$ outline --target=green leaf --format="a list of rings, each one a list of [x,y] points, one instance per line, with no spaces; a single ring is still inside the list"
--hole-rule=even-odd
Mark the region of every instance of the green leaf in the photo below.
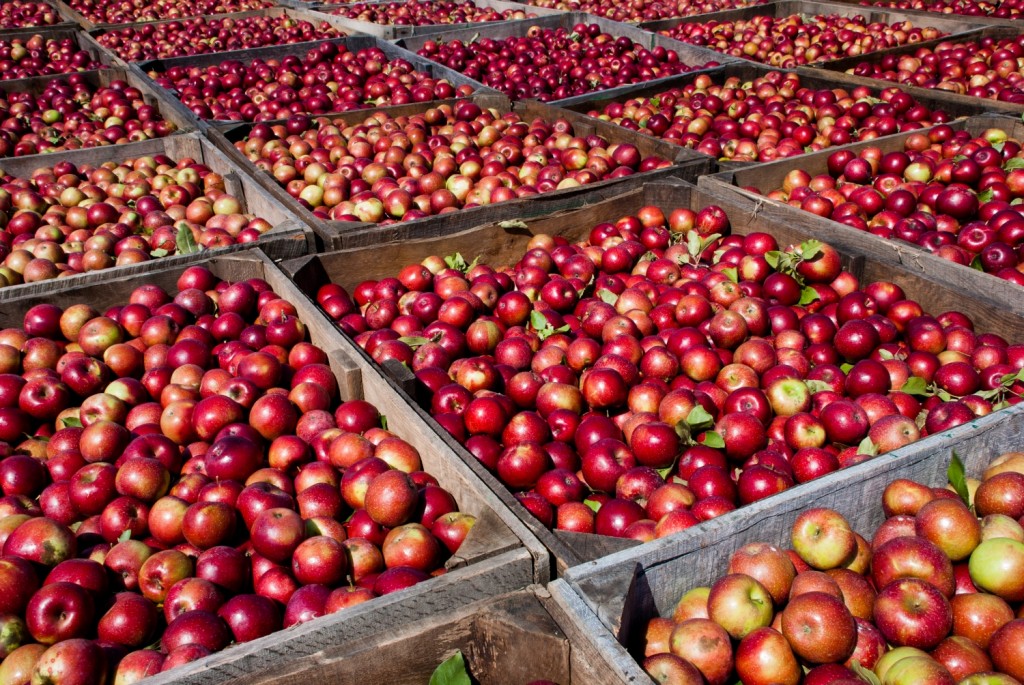
[[[150,255],[155,258],[159,258],[167,256],[170,252],[168,250],[162,248],[151,251]]]
[[[584,504],[594,512],[596,513],[601,507],[601,502],[588,498],[584,500]]]
[[[82,427],[82,423],[78,418],[71,416],[62,419],[63,424],[67,427]]]
[[[924,396],[928,395],[928,390],[926,381],[922,378],[913,376],[907,380],[899,390],[900,391],[912,395]]]
[[[853,368],[853,364],[847,362],[840,365],[840,369],[842,370],[844,374],[848,374],[852,369]]]
[[[425,337],[419,336],[403,336],[397,340],[406,344],[414,350],[427,343],[431,342],[431,340]]]
[[[461,651],[457,651],[452,656],[440,664],[431,676],[428,685],[471,685],[471,681],[467,672],[465,663]]]
[[[817,290],[811,286],[807,286],[802,289],[800,299],[798,305],[805,306],[814,302],[820,299],[820,296]]]
[[[853,660],[849,668],[862,680],[869,685],[881,685],[881,682],[874,672],[861,666],[858,660]]]
[[[549,325],[548,320],[541,311],[533,310],[530,315],[530,325],[536,330],[540,330]]]
[[[670,475],[673,471],[675,467],[675,463],[671,465],[661,469],[657,469],[658,474],[660,475],[662,479],[667,481]]]
[[[990,188],[989,188],[977,194],[978,201],[983,204],[991,201],[994,197],[994,191]]]
[[[734,267],[727,267],[722,270],[722,272],[728,279],[734,283],[738,283],[738,270]]]
[[[1003,169],[1007,171],[1022,169],[1024,169],[1024,158],[1014,157],[1006,162],[1003,166]]]
[[[804,260],[808,260],[812,259],[820,253],[822,245],[823,244],[819,241],[811,239],[806,241],[800,245],[798,250],[799,254]]]
[[[963,502],[969,507],[971,506],[969,490],[967,486],[965,468],[956,451],[953,449],[951,460],[947,472],[947,479]]]
[[[951,394],[944,390],[940,389],[935,393],[941,400],[945,402],[950,402],[958,399]]]
[[[504,229],[514,228],[527,229],[528,225],[524,221],[520,220],[506,220],[498,223],[498,226]]]
[[[445,257],[444,260],[448,267],[457,270],[465,272],[467,269],[466,263],[461,253],[457,253]]]
[[[388,430],[388,420],[386,415],[381,415],[380,420],[381,418],[381,428],[386,431]]]
[[[771,268],[777,270],[780,262],[780,258],[783,254],[779,251],[770,251],[764,254],[764,258]]]
[[[891,360],[896,357],[889,350],[883,349],[878,350],[879,357],[883,360]]]
[[[992,145],[990,146],[998,152],[1002,152],[1005,147],[1005,142],[998,142],[990,144]]]
[[[714,449],[721,449],[725,447],[724,441],[721,435],[713,431],[706,431],[702,436],[701,444]]]
[[[178,231],[176,238],[176,246],[178,254],[184,255],[198,253],[200,249],[195,240],[190,228],[186,226],[181,226]]]
[[[692,231],[687,234],[687,252],[693,257],[699,257],[701,251],[701,240],[699,234],[693,231]]]
[[[869,437],[865,437],[858,446],[857,451],[858,454],[863,454],[873,456],[878,456],[878,448]]]
[[[810,380],[806,380],[805,383],[807,387],[812,394],[828,390],[831,388],[826,382],[819,380],[812,379]]]
[[[596,293],[597,297],[607,304],[614,305],[617,301],[618,295],[607,289],[601,288]]]
[[[117,541],[119,542],[123,542],[127,541],[131,539],[131,532],[130,528],[127,528],[118,536]]]
[[[685,420],[687,425],[692,432],[698,432],[709,428],[714,425],[714,419],[702,406],[698,404],[689,412]]]

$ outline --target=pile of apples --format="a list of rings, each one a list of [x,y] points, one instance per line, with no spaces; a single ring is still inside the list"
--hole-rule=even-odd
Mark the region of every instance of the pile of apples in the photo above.
[[[0,4],[0,29],[10,29],[50,26],[63,22],[61,16],[53,6],[45,2],[33,0],[11,0]]]
[[[936,28],[915,26],[912,21],[892,22],[868,22],[864,16],[818,15],[810,16],[794,14],[781,17],[766,15],[733,21],[684,22],[660,33],[681,41],[709,48],[725,54],[782,68],[791,68],[816,62],[867,54],[879,50],[938,38],[946,34]]]
[[[622,22],[636,22],[657,20],[701,14],[764,4],[764,0],[636,0],[624,3],[611,3],[598,0],[531,0],[528,4],[540,7],[565,11],[582,12]]]
[[[17,156],[143,141],[170,135],[177,130],[177,125],[163,119],[157,107],[146,102],[141,91],[122,80],[111,81],[108,86],[95,87],[80,73],[47,81],[41,93],[35,94],[17,88],[0,94],[0,157]]]
[[[501,92],[514,100],[531,98],[546,102],[563,99],[628,84],[638,83],[719,65],[714,60],[703,64],[686,65],[678,52],[658,46],[649,50],[625,36],[617,37],[603,32],[597,24],[579,23],[570,29],[530,27],[525,36],[442,41],[429,40],[418,50],[418,54],[448,67]]]
[[[860,2],[864,5],[950,14],[973,16],[990,16],[996,18],[1012,19],[1019,18],[1024,12],[1024,4],[1019,0],[887,0],[881,0],[877,2]]]
[[[1024,344],[1010,344],[997,334],[976,332],[969,316],[960,312],[927,313],[898,286],[887,282],[864,284],[842,267],[837,250],[814,241],[782,249],[770,234],[729,235],[729,218],[719,206],[709,205],[697,211],[644,206],[633,215],[594,226],[581,244],[546,235],[534,236],[520,261],[506,268],[432,256],[401,269],[396,276],[357,284],[350,293],[337,284],[323,285],[315,295],[319,306],[379,364],[392,359],[409,367],[430,400],[426,405],[435,420],[502,481],[541,522],[557,529],[647,540],[665,535],[944,430],[1019,401],[1024,390]]]
[[[1024,220],[1018,198],[1024,197],[1024,154],[1021,142],[1010,138],[1004,129],[992,128],[975,137],[965,130],[954,131],[944,124],[924,133],[913,133],[905,140],[905,151],[882,152],[878,147],[867,147],[858,152],[838,150],[827,157],[828,173],[812,177],[799,168],[788,173],[781,188],[770,191],[768,197],[884,238],[894,238],[917,245],[957,264],[969,265],[1018,285],[1024,284]]]
[[[101,63],[93,59],[89,53],[80,49],[74,38],[45,38],[39,34],[32,36],[0,39],[0,80],[27,78],[103,68]]]
[[[960,94],[1020,104],[1024,102],[1024,73],[1022,69],[1024,53],[1024,35],[1013,38],[998,39],[989,36],[976,41],[942,41],[932,48],[923,47],[904,55],[884,55],[878,61],[860,63],[845,73]]]
[[[68,5],[93,24],[126,24],[147,22],[168,19],[179,19],[197,16],[214,15],[270,8],[275,4],[269,0],[154,0],[146,3],[138,2],[125,2],[117,0],[69,0]]]
[[[274,227],[267,220],[242,211],[241,201],[225,191],[224,177],[192,159],[172,160],[163,154],[94,166],[62,162],[37,170],[28,180],[5,175],[0,181],[0,287],[37,282],[175,255],[255,241]]]
[[[360,2],[329,9],[331,14],[366,22],[384,25],[409,26],[427,26],[445,24],[481,23],[535,18],[536,14],[530,11],[528,7],[499,11],[489,7],[479,7],[471,0],[467,2],[455,2],[451,0],[415,0],[411,2],[366,3]]]
[[[156,24],[145,24],[110,30],[96,37],[97,41],[126,61],[139,61],[263,47],[341,37],[347,35],[325,22],[314,23],[304,20],[297,20],[288,15],[213,18],[201,17]]]
[[[772,71],[746,83],[733,75],[718,83],[712,75],[698,75],[687,85],[669,89],[652,96],[607,103],[602,108],[589,110],[588,115],[648,134],[723,160],[742,162],[765,162],[880,136],[946,122],[952,118],[942,110],[932,110],[898,88],[886,88],[875,98],[872,90],[866,87],[823,89],[805,87],[796,73]]]
[[[258,57],[248,62],[232,59],[206,67],[173,66],[162,72],[151,70],[149,75],[157,85],[171,91],[200,119],[251,121],[266,121],[287,118],[294,114],[321,114],[390,105],[399,105],[471,95],[474,89],[467,85],[456,87],[445,79],[437,79],[415,69],[406,59],[390,59],[379,47],[351,51],[343,44],[325,41],[312,48],[303,57],[290,55],[279,59]]]
[[[950,488],[934,488],[906,479],[895,480],[884,489],[881,502],[886,518],[870,541],[856,532],[839,512],[822,507],[798,514],[791,531],[791,550],[764,542],[747,543],[732,555],[723,575],[710,586],[695,588],[684,594],[669,617],[650,620],[645,637],[645,668],[658,683],[723,685],[738,678],[746,685],[819,685],[862,685],[869,681],[885,685],[1019,685],[1024,676],[1024,453],[1006,453],[992,462],[982,482],[963,487],[962,499]]]
[[[173,295],[152,284],[137,286],[124,304],[100,313],[84,302],[65,308],[42,303],[26,311],[23,326],[0,332],[0,549],[0,683],[128,684],[224,649],[412,585],[445,571],[444,561],[458,548],[474,521],[422,466],[418,450],[383,425],[376,407],[362,400],[341,401],[327,353],[309,342],[296,308],[258,278],[228,284],[200,265],[181,272]]]
[[[298,115],[279,125],[259,124],[251,128],[248,137],[235,143],[237,149],[263,171],[272,175],[288,192],[320,219],[390,224],[587,184],[668,166],[671,162],[656,156],[643,157],[637,147],[628,143],[612,144],[598,135],[576,136],[570,121],[523,120],[518,114],[486,110],[470,100],[462,100],[452,105],[442,105],[419,114],[392,118],[383,113],[374,114],[358,125],[334,124],[327,118],[313,121]]]

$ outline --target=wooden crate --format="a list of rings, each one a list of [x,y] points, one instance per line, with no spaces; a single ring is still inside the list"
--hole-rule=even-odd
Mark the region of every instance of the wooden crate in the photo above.
[[[186,107],[178,97],[166,89],[156,85],[148,75],[151,70],[161,73],[174,66],[197,67],[207,67],[217,65],[228,60],[252,61],[256,59],[277,59],[290,55],[302,57],[312,48],[322,41],[317,41],[239,51],[232,51],[194,56],[152,60],[134,63],[130,67],[137,75],[147,81],[153,90],[158,93],[167,107],[174,108],[180,116],[201,130],[237,125],[237,121],[211,120],[202,120]],[[496,92],[457,72],[375,37],[362,35],[333,39],[329,42],[347,46],[352,51],[378,46],[389,59],[402,59],[407,61],[416,69],[436,79],[447,79],[453,86],[470,85],[480,94],[487,94]],[[366,108],[363,113],[374,111],[392,112],[394,106]]]
[[[387,40],[397,40],[404,37],[435,34],[459,28],[464,24],[444,24],[417,26],[401,25],[387,25],[343,17],[333,14],[333,10],[355,3],[331,3],[325,4],[320,0],[316,0],[316,4],[295,0],[287,0],[282,4],[299,8],[309,8],[319,14],[325,14],[345,24],[351,31],[374,36]],[[490,8],[500,12],[511,10],[532,13],[539,17],[560,15],[564,13],[560,10],[526,6],[522,4],[505,0],[460,0],[460,2],[471,2],[481,8]],[[497,22],[473,22],[471,26],[487,26]],[[374,0],[365,4],[384,4],[394,0]]]
[[[666,210],[677,207],[699,208],[718,203],[729,214],[734,234],[768,231],[783,245],[800,243],[812,236],[796,222],[780,222],[678,181],[663,181],[649,184],[574,212],[565,212],[529,221],[526,228],[488,224],[443,237],[405,241],[389,247],[388,260],[379,259],[374,248],[352,249],[310,256],[281,264],[293,277],[298,287],[312,298],[321,285],[332,280],[350,291],[363,280],[393,277],[403,265],[422,261],[426,256],[461,253],[467,261],[478,256],[482,263],[498,266],[514,264],[521,258],[531,237],[540,233],[564,236],[569,242],[584,240],[595,223],[614,220],[651,203]],[[551,551],[560,575],[570,568],[637,544],[631,540],[547,530],[515,500],[511,492],[440,426],[417,403],[415,378],[402,367],[390,367],[395,385],[405,395],[416,413],[485,481]],[[970,313],[979,331],[995,331],[1013,340],[1024,341],[1024,313],[1014,313],[966,297],[961,290],[944,285],[927,274],[883,263],[851,250],[845,252],[844,265],[864,282],[883,280],[896,282],[929,312],[936,314],[956,307]],[[377,367],[370,357],[346,338],[351,355],[362,368]],[[796,486],[797,493],[807,486]]]
[[[791,159],[768,163],[747,169],[725,171],[699,179],[701,187],[709,193],[726,197],[743,210],[765,216],[773,221],[799,227],[809,235],[829,242],[839,248],[866,255],[882,264],[896,265],[909,272],[923,275],[973,299],[977,306],[985,305],[985,311],[1000,310],[1018,315],[1024,313],[1020,287],[989,274],[941,258],[915,245],[896,239],[885,239],[768,198],[745,188],[754,186],[765,193],[781,186],[785,174],[796,168],[805,169],[811,176],[827,173],[827,158],[834,150],[826,150]],[[991,127],[1005,129],[1013,138],[1024,139],[1024,124],[1018,119],[996,116],[979,116],[951,123],[955,129],[964,128],[976,135]],[[910,133],[903,133],[847,146],[855,151],[875,145],[886,152],[904,149],[904,141]],[[955,296],[943,306],[948,309],[957,308]],[[973,317],[975,310],[967,310]]]
[[[850,57],[819,63],[809,67],[799,69],[800,73],[819,73],[851,85],[866,85],[875,87],[879,84],[898,85],[903,90],[916,97],[926,94],[951,106],[976,106],[985,112],[1002,113],[1019,116],[1024,112],[1024,104],[977,97],[930,88],[920,87],[845,73],[847,69],[852,69],[865,61],[876,62],[883,56],[913,54],[922,47],[933,48],[940,43],[953,40],[957,42],[976,41],[989,37],[998,39],[1018,37],[1024,30],[1024,21],[1018,27],[1000,26],[988,27],[957,35],[955,39],[950,37],[886,50],[859,57]]]
[[[274,227],[255,243],[274,259],[294,258],[308,253],[313,247],[312,231],[291,216],[289,210],[257,184],[248,179],[244,171],[197,132],[120,146],[85,149],[53,155],[37,155],[0,160],[0,167],[6,173],[27,179],[38,168],[64,160],[79,165],[117,161],[155,154],[165,154],[175,160],[192,158],[205,164],[225,178],[226,187],[242,202],[244,211],[253,213],[269,221]],[[137,264],[116,266],[109,269],[52,280],[0,288],[0,304],[27,297],[44,296],[59,289],[84,287],[118,277],[142,277],[151,272],[206,262],[210,257],[252,248],[253,244],[241,244],[187,255],[174,255]]]
[[[887,11],[897,11],[913,17],[930,17],[939,16],[969,22],[976,26],[1021,26],[1024,21],[1024,15],[1016,19],[1008,18],[1001,18],[985,15],[980,16],[959,14],[951,12],[923,10],[900,9],[886,7],[887,0],[879,0],[875,2],[868,0],[827,0],[831,2],[859,6],[862,10],[871,9]],[[818,0],[809,0],[816,3]]]
[[[520,199],[384,226],[374,224],[320,220],[288,194],[270,175],[259,170],[234,147],[234,142],[244,139],[252,127],[248,123],[230,129],[209,131],[210,138],[243,167],[249,169],[258,180],[316,232],[320,243],[327,250],[365,246],[454,233],[474,225],[508,219],[538,217],[580,206],[667,175],[693,180],[712,170],[711,158],[615,125],[534,101],[511,103],[502,95],[483,95],[472,98],[482,108],[494,108],[502,112],[516,112],[528,121],[540,117],[547,121],[568,119],[578,136],[599,135],[614,143],[632,143],[645,156],[656,155],[672,161],[676,166],[582,186],[549,192]],[[396,116],[419,113],[436,106],[435,102],[392,108],[388,113]],[[341,121],[348,125],[365,120],[368,112],[351,112],[330,116],[331,121]]]
[[[942,15],[928,14],[922,16],[905,14],[899,10],[857,7],[842,3],[822,2],[810,0],[781,0],[773,3],[686,17],[644,22],[637,25],[642,29],[663,35],[659,32],[670,30],[682,24],[747,20],[760,16],[771,16],[779,18],[795,14],[810,15],[837,15],[845,17],[864,17],[868,23],[879,22],[891,23],[911,20],[915,26],[926,27],[933,27],[951,35],[967,32],[977,27],[967,18],[946,18]]]
[[[88,53],[94,61],[98,62],[106,67],[113,66],[122,66],[120,61],[112,58],[110,54],[92,43],[75,25],[69,23],[57,25],[59,27],[40,27],[31,29],[5,30],[0,31],[0,40],[9,41],[16,39],[25,40],[37,35],[45,39],[61,40],[71,38],[80,49]],[[35,78],[50,79],[82,72],[69,72],[64,74],[57,74]],[[32,79],[17,79],[7,78],[0,81],[0,83],[8,82],[28,81]]]
[[[130,69],[114,67],[110,68],[77,73],[93,88],[105,87],[115,80],[122,80],[141,91],[146,104],[156,106],[164,119],[176,125],[178,129],[177,134],[197,130],[193,119],[181,115],[180,111],[166,103],[148,79],[141,77]],[[0,95],[6,97],[6,93],[23,92],[40,94],[50,82],[69,78],[70,74],[55,75],[0,81]],[[44,161],[51,153],[43,153],[38,155],[25,156],[18,159],[36,159],[36,166],[53,165],[53,161]],[[134,144],[129,144],[122,146],[104,146],[109,152],[118,147],[128,147]],[[0,158],[0,164],[6,164],[7,158]],[[62,155],[72,151],[61,151],[56,154]]]
[[[581,96],[563,102],[560,107],[584,114],[601,109],[611,102],[624,102],[636,98],[650,98],[669,90],[686,86],[700,75],[709,76],[713,82],[719,84],[731,77],[737,77],[743,82],[752,81],[771,72],[787,72],[791,70],[776,69],[755,63],[742,62],[727,65],[697,74],[687,74],[675,77],[657,85],[640,84],[632,90],[610,98],[601,92]],[[957,118],[984,114],[987,110],[983,102],[951,102],[930,90],[914,95],[917,100],[931,109],[939,109]],[[851,84],[842,79],[833,77],[832,73],[814,69],[798,70],[802,86],[814,89],[841,89],[850,90],[858,84]],[[868,85],[876,97],[886,86],[893,85],[872,80]],[[719,161],[722,164],[736,165],[739,169],[748,167],[751,163]]]
[[[1024,407],[1019,406],[922,440],[910,447],[871,460],[742,509],[736,517],[716,519],[683,532],[569,571],[564,580],[579,596],[588,609],[576,612],[582,635],[593,638],[592,649],[601,649],[613,667],[614,675],[628,682],[651,683],[636,659],[644,654],[640,646],[648,620],[657,616],[669,616],[682,594],[694,587],[708,585],[725,574],[729,556],[746,543],[763,541],[785,548],[790,547],[791,527],[799,512],[816,506],[835,509],[846,517],[854,530],[869,538],[883,519],[881,496],[886,484],[902,477],[936,487],[944,486],[951,453],[954,448],[971,476],[979,476],[990,461],[1002,452],[1024,448]]]
[[[468,672],[479,685],[522,684],[541,677],[565,685],[618,685],[628,682],[615,677],[587,640],[578,635],[576,613],[586,611],[580,599],[565,586],[552,592],[538,585],[490,599],[484,599],[428,617],[383,627],[380,633],[359,640],[326,646],[315,658],[285,661],[271,665],[256,676],[229,674],[221,685],[304,685],[312,681],[339,683],[367,682],[394,685],[424,685],[438,665],[458,650],[462,652]],[[146,684],[207,682],[178,676],[173,672],[147,680]]]
[[[32,27],[10,28],[4,28],[0,27],[0,36],[7,38],[18,36],[30,36],[43,31],[56,31],[72,29],[77,29],[78,26],[74,19],[70,17],[56,4],[48,0],[41,0],[52,7],[62,20],[54,24]]]
[[[525,36],[531,27],[536,26],[544,28],[570,28],[579,23],[598,25],[602,31],[617,37],[627,37],[648,49],[660,46],[678,53],[682,63],[700,68],[709,62],[724,64],[736,62],[736,58],[732,58],[702,47],[695,46],[641,29],[635,25],[621,23],[579,12],[563,12],[556,16],[480,25],[474,25],[425,36],[413,36],[401,39],[396,43],[412,52],[418,51],[426,41],[445,42],[458,39],[467,42],[481,38],[499,39],[517,36]],[[633,84],[599,91],[612,97],[621,90],[632,88]],[[656,84],[673,77],[664,77],[646,82],[650,84]],[[554,100],[547,104],[560,105],[564,101]]]
[[[268,9],[207,16],[203,17],[209,21],[227,19],[238,19],[261,16],[266,17],[277,17],[286,15],[298,20],[304,20],[317,24],[324,21],[345,34],[352,34],[358,32],[349,22],[339,17],[327,16],[301,8],[273,7]],[[84,40],[110,57],[117,65],[126,66],[130,63],[118,56],[116,52],[101,45],[97,40],[101,35],[126,28],[126,26],[91,29],[84,33]],[[175,22],[187,21],[182,19],[172,19],[147,23],[155,26]],[[209,53],[219,55],[224,53]],[[197,18],[193,17],[188,20]]]
[[[118,24],[106,22],[92,22],[79,12],[71,7],[68,3],[63,0],[46,0],[57,7],[62,16],[75,23],[81,28],[86,31],[91,31],[97,29],[122,28],[133,25],[148,23],[155,23],[146,21],[122,23]],[[268,6],[263,9],[269,9],[277,5],[273,0],[269,0]],[[180,19],[193,17],[177,17]]]
[[[439,484],[454,495],[461,510],[477,516],[477,521],[458,554],[448,562],[449,572],[409,588],[226,650],[154,678],[148,683],[186,683],[193,685],[252,682],[264,670],[278,668],[289,661],[308,657],[394,631],[419,620],[458,610],[466,605],[549,580],[547,552],[500,500],[432,432],[376,371],[368,372],[348,357],[347,344],[332,325],[259,248],[209,259],[204,264],[223,280],[262,278],[282,297],[295,304],[312,342],[328,353],[343,399],[366,398],[388,417],[390,428],[419,450],[424,468],[438,479]],[[131,276],[112,274],[104,281],[75,286],[59,280],[48,293],[8,301],[0,311],[0,327],[20,326],[27,309],[42,302],[63,306],[86,301],[98,310],[127,302],[129,293],[140,284],[157,284],[172,292],[183,267],[175,266]]]

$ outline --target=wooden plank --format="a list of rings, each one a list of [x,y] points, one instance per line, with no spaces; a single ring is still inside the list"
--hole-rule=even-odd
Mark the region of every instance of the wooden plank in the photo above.
[[[564,579],[596,615],[605,630],[596,631],[603,647],[610,650],[609,660],[618,662],[621,675],[629,672],[635,663],[636,647],[650,618],[669,615],[682,594],[695,586],[706,585],[722,575],[729,556],[747,542],[763,541],[788,548],[792,523],[800,511],[813,507],[831,507],[844,515],[854,529],[869,538],[883,519],[880,498],[885,486],[897,478],[910,478],[934,487],[944,486],[951,450],[955,448],[971,476],[978,476],[993,457],[1003,452],[1022,448],[1021,432],[1024,427],[1024,407],[1018,406],[998,416],[992,415],[836,473],[754,505],[742,509],[740,516],[716,519],[684,532],[570,571]]]
[[[894,239],[884,239],[825,218],[821,218],[781,202],[776,202],[745,188],[754,186],[764,192],[781,186],[783,177],[793,168],[805,169],[811,176],[827,173],[826,160],[834,149],[795,158],[704,177],[699,181],[702,189],[735,204],[740,211],[755,212],[778,222],[798,226],[808,234],[827,241],[838,248],[863,253],[876,262],[883,274],[887,265],[900,265],[899,277],[912,287],[925,288],[935,311],[958,309],[964,292],[973,300],[971,315],[979,326],[991,330],[1020,332],[1020,317],[1024,312],[1020,297],[1020,287],[991,275],[945,260],[914,245]],[[980,116],[951,123],[954,129],[967,128],[974,136],[991,127],[1003,128],[1014,138],[1024,138],[1024,124],[1018,119],[995,116]],[[903,142],[910,132],[850,145],[850,149],[858,151],[868,146],[876,146],[884,151],[903,150]]]
[[[733,232],[743,235],[758,231],[769,231],[783,245],[800,243],[812,236],[800,222],[780,220],[777,214],[753,206],[736,204],[731,197],[720,197],[677,181],[663,181],[607,199],[577,211],[560,213],[529,221],[523,226],[487,224],[446,236],[407,241],[390,247],[387,263],[373,257],[373,248],[349,249],[312,256],[297,262],[283,262],[282,267],[292,275],[297,287],[311,297],[324,282],[337,282],[351,292],[360,281],[394,276],[403,264],[418,263],[428,256],[461,252],[467,261],[480,256],[482,262],[498,267],[516,263],[532,236],[543,233],[562,236],[571,241],[584,239],[592,226],[603,221],[614,220],[650,203],[667,209],[677,207],[700,208],[713,203],[720,204],[730,217]],[[865,282],[887,279],[898,283],[931,314],[955,308],[970,312],[980,331],[993,331],[1024,342],[1024,312],[1000,311],[981,300],[964,295],[964,290],[945,285],[935,277],[877,259],[874,253],[845,252],[843,265]],[[399,389],[424,423],[457,453],[551,551],[559,574],[607,553],[617,557],[621,542],[608,543],[585,535],[555,534],[545,528],[517,502],[510,492],[470,454],[434,422],[409,392]],[[361,365],[377,368],[364,351],[352,344],[350,354]]]
[[[206,141],[200,134],[192,133],[126,145],[70,151],[61,154],[59,160],[54,155],[37,155],[0,160],[4,173],[26,178],[39,168],[52,165],[57,161],[65,161],[80,165],[124,160],[161,153],[177,160],[191,158],[206,164],[215,172],[235,179],[233,191],[242,201],[246,210],[270,222],[273,228],[256,241],[273,259],[290,259],[302,256],[312,249],[313,239],[311,230],[293,218],[287,208],[258,184],[247,181],[245,173],[232,160]],[[184,268],[189,265],[204,262],[211,257],[250,249],[254,244],[237,244],[232,246],[203,251],[189,255],[174,255],[132,265],[116,266],[109,269],[48,281],[10,286],[0,289],[0,302],[46,294],[58,287],[76,288],[120,276],[132,277],[162,268]]]
[[[1015,18],[1000,18],[989,15],[969,15],[943,11],[940,7],[938,11],[906,9],[898,9],[899,12],[912,17],[928,18],[936,15],[968,21],[975,25],[996,26],[1020,26],[1024,17]],[[893,9],[887,6],[890,0],[880,0],[873,2],[869,0],[830,0],[831,2],[844,4],[855,5],[861,8],[872,8],[882,10]]]
[[[0,30],[0,40],[7,41],[17,40],[24,41],[34,36],[40,36],[45,39],[63,40],[70,38],[79,49],[89,54],[92,59],[106,67],[115,66],[122,66],[121,62],[115,59],[107,52],[90,41],[86,35],[79,31],[75,25],[70,23],[65,23],[52,26],[42,27],[36,27],[11,31],[7,30]],[[3,79],[8,82],[19,81],[21,79]]]

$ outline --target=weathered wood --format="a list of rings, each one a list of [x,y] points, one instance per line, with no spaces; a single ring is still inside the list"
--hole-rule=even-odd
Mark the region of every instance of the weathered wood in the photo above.
[[[1024,424],[1024,407],[1019,406],[998,415],[993,414],[957,428],[785,492],[773,498],[740,509],[732,515],[715,519],[691,529],[571,570],[564,579],[598,617],[605,630],[591,632],[609,652],[609,661],[617,662],[617,674],[635,673],[635,656],[647,622],[656,615],[668,616],[683,593],[696,586],[707,585],[724,574],[727,561],[734,551],[748,542],[764,541],[783,547],[790,546],[791,525],[800,511],[813,507],[829,507],[846,516],[854,530],[869,538],[883,519],[881,496],[886,485],[897,478],[908,478],[936,487],[944,485],[951,452],[954,448],[971,476],[978,476],[990,460],[1004,451],[1021,449]]]
[[[130,159],[157,154],[165,154],[174,160],[191,159],[204,163],[216,173],[235,179],[230,189],[242,202],[246,210],[270,222],[273,228],[255,242],[273,259],[290,259],[302,256],[312,250],[313,238],[310,229],[294,219],[288,210],[262,187],[248,180],[245,173],[236,164],[197,133],[191,133],[125,145],[69,151],[59,155],[49,154],[3,159],[0,163],[3,172],[24,178],[30,177],[38,168],[51,166],[59,161],[71,162],[78,166]],[[119,266],[59,279],[0,288],[0,302],[26,297],[43,296],[59,288],[80,288],[93,283],[102,283],[113,277],[132,277],[145,274],[157,269],[184,268],[189,265],[204,262],[212,257],[250,249],[253,244],[238,244],[232,246],[211,249],[188,255],[173,255],[136,264]]]
[[[15,39],[24,40],[37,35],[45,39],[63,40],[69,38],[73,40],[78,49],[88,53],[94,61],[107,66],[122,66],[120,60],[112,59],[110,54],[89,40],[87,36],[78,30],[75,24],[69,22],[50,26],[11,30],[0,30],[0,40],[10,41]],[[4,79],[4,81],[16,83],[22,79]],[[51,79],[62,75],[54,75],[47,77],[40,77]]]
[[[46,0],[41,1],[53,8],[60,17],[61,21],[49,25],[29,27],[12,27],[0,28],[0,36],[7,39],[17,36],[22,36],[29,37],[43,31],[52,31],[75,30],[79,27],[74,20],[66,16],[54,3]]]
[[[701,178],[700,187],[705,191],[734,203],[740,211],[754,212],[775,222],[796,226],[811,236],[828,242],[841,249],[866,255],[877,265],[877,278],[884,278],[889,264],[903,267],[896,273],[902,286],[923,289],[923,295],[934,310],[964,309],[963,299],[965,295],[973,301],[966,310],[980,328],[1016,334],[1022,339],[1021,317],[1024,313],[1020,287],[991,275],[941,258],[907,242],[895,239],[884,239],[768,198],[745,188],[754,187],[764,192],[780,187],[787,172],[795,168],[805,169],[811,176],[827,173],[826,161],[833,149],[770,163],[753,168],[725,172]],[[996,116],[980,116],[950,123],[956,129],[964,128],[976,136],[987,128],[1000,127],[1015,138],[1024,138],[1024,124],[1018,119]],[[868,146],[877,146],[885,152],[904,149],[903,142],[910,132],[850,145],[850,149],[858,151]]]
[[[424,467],[456,498],[461,510],[479,517],[481,528],[471,530],[465,547],[448,573],[410,588],[244,645],[239,645],[156,679],[152,683],[184,683],[191,685],[251,681],[254,673],[297,658],[345,646],[352,641],[388,633],[411,622],[548,579],[546,552],[512,513],[415,415],[375,370],[369,374],[342,353],[347,347],[336,328],[258,248],[244,252],[210,259],[206,264],[218,277],[230,279],[261,278],[297,308],[311,342],[328,351],[334,369],[343,368],[360,374],[361,396],[374,403],[389,420],[389,428],[410,442],[419,452]],[[0,327],[20,326],[26,311],[43,301],[63,306],[85,301],[99,309],[127,301],[129,293],[142,283],[159,285],[172,293],[182,269],[163,267],[141,276],[115,276],[78,288],[59,281],[48,294],[11,300],[0,310]],[[539,556],[543,568],[535,568]]]
[[[241,124],[222,130],[208,130],[210,139],[315,231],[324,250],[358,247],[452,234],[484,223],[515,219],[530,219],[580,207],[666,176],[694,180],[711,171],[712,162],[709,157],[610,123],[533,101],[511,103],[503,95],[490,94],[471,97],[482,108],[491,108],[501,113],[514,112],[527,122],[539,117],[548,122],[563,119],[572,124],[576,135],[596,134],[613,143],[634,144],[643,156],[658,156],[673,162],[673,166],[582,186],[543,193],[525,198],[387,225],[321,220],[291,197],[271,175],[260,170],[234,146],[235,142],[244,140],[252,128],[252,124]],[[327,120],[346,126],[365,121],[369,115],[366,111],[330,115]],[[417,105],[409,105],[389,114],[399,116],[426,111],[438,103],[425,103]]]
[[[360,281],[394,276],[403,264],[421,262],[426,256],[460,252],[467,261],[479,257],[482,263],[498,266],[513,264],[521,258],[531,237],[543,233],[562,236],[571,241],[583,240],[595,224],[614,220],[651,203],[667,211],[676,207],[701,208],[710,204],[720,204],[730,218],[733,233],[744,235],[761,230],[773,234],[781,245],[797,244],[814,236],[802,223],[782,220],[775,214],[735,202],[731,196],[719,197],[679,181],[665,181],[645,186],[572,212],[558,213],[526,222],[525,226],[488,224],[444,237],[408,241],[390,246],[387,263],[373,257],[375,248],[349,249],[312,256],[296,262],[283,262],[282,267],[293,276],[296,286],[311,296],[326,282],[337,282],[351,292]],[[954,308],[970,312],[980,332],[993,331],[1024,342],[1024,313],[1002,312],[980,300],[965,295],[963,290],[946,286],[935,277],[875,258],[874,253],[844,250],[844,266],[864,282],[883,280],[895,281],[928,312],[936,314]],[[479,476],[551,551],[559,574],[607,553],[616,557],[621,541],[605,542],[592,536],[551,533],[520,505],[502,483],[431,419],[413,394],[401,390],[416,412]],[[364,351],[352,345],[351,355],[363,364],[375,366]]]

